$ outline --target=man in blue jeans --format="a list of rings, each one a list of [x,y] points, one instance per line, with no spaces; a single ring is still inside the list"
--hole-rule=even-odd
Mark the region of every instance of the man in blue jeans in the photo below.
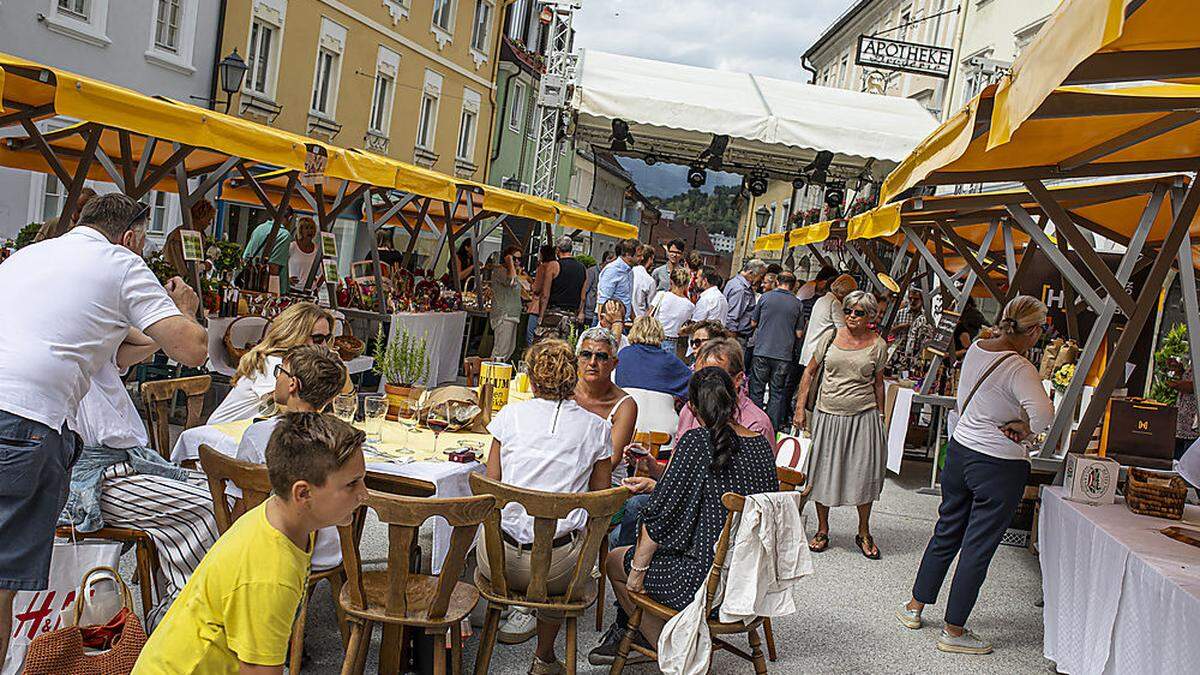
[[[775,429],[782,429],[791,416],[791,401],[787,391],[787,381],[793,362],[793,351],[797,340],[803,336],[805,324],[802,302],[794,295],[795,277],[791,272],[781,272],[777,278],[777,287],[763,295],[752,310],[751,325],[755,331],[755,346],[751,368],[754,376],[750,378],[750,398],[758,406],[765,409]],[[764,397],[769,387],[769,404],[764,407]]]
[[[149,208],[119,193],[94,198],[82,209],[77,226],[67,234],[23,248],[0,265],[0,294],[11,300],[0,304],[0,324],[6,328],[0,348],[0,663],[4,661],[11,632],[12,600],[16,591],[47,588],[55,526],[67,498],[71,466],[79,455],[80,438],[66,427],[88,389],[94,373],[124,347],[131,328],[140,329],[181,365],[198,366],[207,358],[207,333],[193,318],[200,304],[196,293],[176,276],[163,288],[141,257]]]

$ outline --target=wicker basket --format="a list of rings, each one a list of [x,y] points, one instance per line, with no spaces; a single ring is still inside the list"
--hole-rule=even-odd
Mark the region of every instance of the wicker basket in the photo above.
[[[1167,476],[1135,467],[1129,469],[1129,476],[1125,490],[1125,503],[1130,510],[1138,514],[1177,520],[1182,519],[1187,491],[1187,484],[1178,476]]]
[[[254,315],[245,315],[238,317],[227,326],[223,336],[222,341],[230,358],[230,362],[236,366],[243,356],[254,347],[256,343],[250,343],[240,346],[233,343],[231,329],[240,321],[247,318],[261,318]],[[263,333],[264,337],[269,325],[269,321],[264,326]]]
[[[360,339],[353,335],[350,322],[343,318],[338,318],[343,326],[343,333],[333,339],[332,347],[339,355],[342,360],[347,362],[362,355],[365,350],[365,343]]]

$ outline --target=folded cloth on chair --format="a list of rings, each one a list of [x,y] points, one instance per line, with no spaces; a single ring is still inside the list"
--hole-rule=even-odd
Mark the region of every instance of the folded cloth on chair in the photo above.
[[[734,540],[711,605],[720,607],[719,617],[722,622],[751,621],[758,617],[777,617],[795,612],[792,590],[799,579],[812,573],[813,568],[799,507],[801,495],[797,491],[748,495],[743,512],[735,524]],[[706,585],[701,585],[690,604],[667,622],[658,639],[658,664],[663,673],[669,675],[702,675],[709,670],[712,643],[705,615]]]

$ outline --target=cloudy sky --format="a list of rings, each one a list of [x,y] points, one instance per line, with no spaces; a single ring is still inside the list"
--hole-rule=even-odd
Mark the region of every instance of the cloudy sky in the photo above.
[[[738,72],[746,72],[808,82],[808,73],[800,68],[799,57],[821,32],[851,4],[852,0],[585,0],[575,20],[577,46],[641,57]]]

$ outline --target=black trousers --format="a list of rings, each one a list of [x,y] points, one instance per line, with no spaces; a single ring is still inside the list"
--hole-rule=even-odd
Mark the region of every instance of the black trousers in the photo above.
[[[941,484],[942,500],[934,533],[924,553],[913,588],[913,599],[926,604],[935,603],[946,574],[956,555],[960,559],[951,585],[945,617],[946,624],[964,626],[976,602],[990,563],[1022,497],[1031,466],[1027,461],[1001,459],[971,450],[952,438],[949,443]]]
[[[798,388],[804,373],[805,366],[798,363],[798,355],[795,355],[790,365],[787,380],[784,388],[785,396],[785,400],[788,401],[786,424],[790,426],[796,403],[795,399],[798,392]]]
[[[790,417],[788,407],[791,399],[785,394],[787,376],[791,365],[790,361],[761,356],[756,356],[752,363],[752,375],[749,386],[749,394],[752,401],[766,412],[777,432],[783,429],[782,424]],[[765,392],[770,387],[769,401],[764,409]]]

